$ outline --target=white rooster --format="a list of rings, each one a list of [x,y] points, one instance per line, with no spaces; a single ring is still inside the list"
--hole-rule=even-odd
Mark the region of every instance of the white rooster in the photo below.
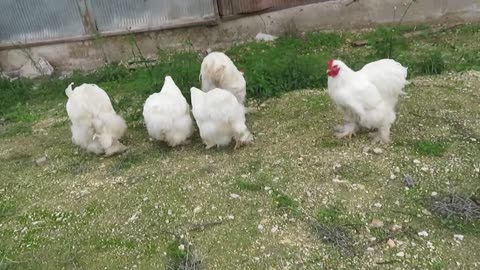
[[[65,93],[68,98],[66,109],[71,122],[72,142],[89,152],[100,154],[104,153],[108,156],[123,152],[128,148],[118,141],[126,131],[127,126],[123,118],[117,115],[106,92],[94,84],[83,84],[73,90],[72,89],[73,82],[66,88]]]
[[[200,77],[202,81],[202,91],[207,92],[216,88],[224,89],[232,93],[237,99],[240,104],[244,105],[246,96],[246,82],[242,72],[237,69],[237,68],[229,57],[223,53],[219,52],[210,52],[204,59],[201,65]]]
[[[243,145],[253,142],[253,136],[249,131],[245,123],[245,109],[243,105],[239,103],[233,94],[225,90],[216,88],[206,93],[192,86],[191,91],[192,112],[200,131],[200,135],[207,149],[217,146],[224,146],[229,144],[233,138],[236,142],[235,149]]]
[[[328,92],[330,96],[345,116],[345,125],[336,128],[338,138],[348,137],[350,138],[362,127],[368,129],[375,129],[378,131],[371,134],[375,142],[390,143],[390,129],[396,118],[395,109],[399,95],[404,93],[403,90],[408,83],[406,79],[407,75],[407,68],[403,67],[400,63],[390,59],[384,59],[367,64],[360,70],[356,72],[349,68],[346,64],[339,60],[330,60],[328,63]]]
[[[193,131],[193,122],[190,113],[190,108],[185,98],[173,80],[170,76],[166,76],[163,87],[159,93],[155,93],[149,96],[144,105],[143,114],[148,133],[152,137],[160,141],[165,141],[169,146],[173,147],[190,143],[188,139],[191,135]]]

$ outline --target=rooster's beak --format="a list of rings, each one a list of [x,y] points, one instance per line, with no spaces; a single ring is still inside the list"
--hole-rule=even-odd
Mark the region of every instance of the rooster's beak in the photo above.
[[[330,71],[331,70],[327,70],[326,73],[328,74]]]

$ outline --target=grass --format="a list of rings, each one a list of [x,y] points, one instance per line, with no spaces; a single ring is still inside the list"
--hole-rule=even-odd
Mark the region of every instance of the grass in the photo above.
[[[480,220],[449,218],[429,211],[428,204],[434,194],[471,194],[479,189],[480,163],[478,108],[480,80],[478,69],[478,26],[465,26],[442,33],[417,37],[408,41],[408,50],[398,47],[392,51],[410,67],[412,83],[398,105],[398,118],[392,130],[394,145],[372,146],[366,134],[359,134],[350,141],[336,140],[332,128],[343,120],[325,91],[325,60],[336,54],[357,68],[377,54],[373,47],[352,48],[348,40],[365,39],[369,34],[341,33],[308,33],[302,37],[284,37],[273,43],[250,43],[232,48],[227,51],[247,74],[250,102],[263,104],[257,112],[248,116],[247,124],[255,137],[255,144],[234,151],[229,148],[205,151],[196,132],[190,145],[173,149],[149,140],[142,122],[141,106],[147,95],[159,89],[165,74],[170,73],[185,92],[198,82],[199,56],[193,52],[174,54],[161,52],[156,66],[131,71],[120,66],[110,65],[89,75],[77,72],[65,80],[16,81],[4,84],[2,93],[2,120],[0,127],[0,269],[103,269],[166,269],[186,264],[188,255],[177,247],[187,238],[201,257],[201,269],[376,269],[475,269],[479,267]],[[109,158],[87,154],[72,145],[63,90],[70,81],[97,83],[109,93],[116,109],[127,119],[129,129],[123,141],[130,149],[124,154]],[[443,61],[441,75],[419,64],[436,57],[436,51]],[[403,182],[404,175],[411,175],[417,184],[407,190]],[[365,153],[366,146],[383,148],[382,154]],[[41,167],[33,162],[41,156],[48,156],[48,164]],[[198,225],[213,222],[219,224],[198,230],[187,230]],[[373,219],[380,219],[385,225],[377,229],[370,226]],[[386,248],[387,236],[396,242],[396,248]],[[454,241],[453,234],[465,235],[464,241]],[[417,233],[424,230],[430,235],[426,238],[419,237]],[[393,224],[403,226],[399,232],[392,231]],[[425,66],[440,67],[436,60]],[[296,88],[312,89],[287,92]]]
[[[428,141],[420,141],[415,144],[415,148],[416,152],[422,155],[441,156],[447,151],[447,146],[445,143],[441,143]]]
[[[407,40],[400,35],[413,28],[402,26],[398,28],[380,28],[370,33],[308,33],[303,36],[286,35],[271,43],[261,43],[251,42],[231,48],[226,51],[240,69],[244,70],[248,85],[248,96],[258,98],[268,98],[291,90],[323,87],[326,83],[325,65],[329,58],[340,58],[353,68],[357,69],[369,62],[383,57],[393,57],[409,68],[410,76],[438,74],[448,71],[461,71],[480,68],[478,43],[470,42],[470,37],[478,37],[479,25],[468,25],[455,28],[445,33],[434,33],[429,36],[421,36]],[[201,59],[196,52],[190,51],[174,53],[159,50],[157,63],[152,66],[141,66],[134,70],[130,70],[123,66],[115,63],[108,64],[92,73],[75,72],[68,78],[62,80],[56,79],[46,79],[34,82],[28,80],[0,81],[0,116],[10,121],[29,116],[23,115],[25,107],[46,102],[62,102],[64,98],[64,89],[72,81],[78,85],[85,82],[98,84],[108,92],[115,95],[120,109],[133,105],[139,107],[148,95],[160,89],[165,75],[171,75],[187,97],[190,87],[199,85],[198,77]],[[369,46],[364,48],[352,48],[350,41],[363,39],[369,40]],[[422,29],[426,34],[429,30],[427,26],[418,26],[416,30]],[[142,113],[136,113],[130,120],[139,120]],[[137,52],[137,47],[132,47]]]

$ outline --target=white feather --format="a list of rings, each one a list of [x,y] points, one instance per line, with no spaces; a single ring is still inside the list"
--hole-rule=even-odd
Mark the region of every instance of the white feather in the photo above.
[[[342,137],[354,134],[360,126],[369,129],[378,129],[377,139],[385,143],[390,142],[390,128],[396,119],[395,110],[399,95],[403,93],[403,88],[409,83],[406,79],[407,75],[407,69],[397,62],[389,59],[384,59],[365,65],[360,71],[356,72],[352,70],[344,63],[338,60],[333,61],[332,65],[339,68],[338,76],[328,76],[328,93],[338,107],[345,115],[346,124],[341,129],[337,136]]]
[[[164,84],[160,92],[153,94],[146,99],[143,110],[143,114],[148,133],[153,138],[160,141],[165,141],[169,146],[173,147],[188,143],[188,139],[191,135],[193,131],[193,122],[190,113],[190,108],[185,98],[170,76],[166,76]]]
[[[126,147],[118,141],[123,135],[127,128],[125,121],[116,113],[106,92],[94,84],[83,84],[72,91],[72,82],[65,90],[68,100],[66,106],[67,113],[71,121],[72,141],[75,144],[90,152],[98,154],[104,153],[110,155],[126,150]]]
[[[370,82],[374,84],[382,96],[390,105],[395,106],[397,103],[399,95],[404,94],[403,89],[408,84],[407,77],[407,68],[404,67],[399,63],[391,59],[384,59],[373,62],[366,65],[360,70],[357,72],[364,74]]]
[[[237,68],[229,57],[223,53],[219,52],[212,52],[205,57],[202,63],[201,68],[200,77],[202,81],[202,90],[205,92],[218,88],[226,90],[232,93],[242,105],[245,103],[246,93],[246,82],[242,72],[237,69]]]
[[[253,141],[253,137],[249,131],[245,123],[245,109],[243,105],[239,103],[233,94],[225,90],[216,88],[205,93],[198,89],[193,87],[191,91],[192,111],[195,119],[200,131],[200,135],[207,149],[216,146],[224,146],[229,144],[233,138],[237,143],[236,147],[243,144],[247,144]]]

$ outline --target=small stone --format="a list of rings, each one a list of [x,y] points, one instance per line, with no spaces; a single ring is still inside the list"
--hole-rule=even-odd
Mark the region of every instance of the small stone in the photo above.
[[[255,38],[258,41],[273,41],[277,39],[278,37],[268,34],[266,34],[261,32],[257,34]]]
[[[394,248],[396,246],[395,242],[391,239],[388,239],[387,244],[390,248]]]
[[[392,224],[391,231],[393,231],[394,232],[402,229],[402,227],[403,226],[394,224],[393,226]]]
[[[227,218],[231,220],[234,220],[235,217],[232,215],[228,215]]]
[[[367,146],[363,148],[362,152],[364,153],[368,153],[369,152],[371,148]]]
[[[399,252],[395,255],[398,257],[404,257],[405,256],[404,252]]]
[[[384,225],[383,221],[377,219],[373,219],[370,225],[371,227],[375,228],[379,228],[384,226]]]
[[[337,183],[348,183],[348,181],[346,180],[341,180],[336,177],[336,178],[333,179],[332,182]]]
[[[395,180],[396,178],[397,177],[393,174],[390,175],[390,180]]]
[[[35,78],[42,76],[50,76],[54,71],[53,67],[51,65],[48,61],[43,58],[39,57],[35,58],[37,59],[32,58],[19,69],[19,76],[32,79]]]
[[[374,251],[374,248],[370,247],[369,247],[365,250],[369,253],[370,253]]]
[[[439,194],[436,192],[432,192],[431,195],[433,197],[437,196]]]
[[[377,203],[374,204],[375,207],[380,208],[382,207],[382,204],[377,202]]]
[[[428,210],[424,209],[423,208],[422,212],[424,215],[428,216],[432,215],[431,214]]]
[[[276,233],[278,230],[278,225],[277,227],[276,225],[271,228],[271,233]]]
[[[415,183],[413,177],[409,175],[406,175],[404,179],[404,183],[406,187],[411,187],[415,186]]]
[[[395,167],[394,170],[395,173],[400,173],[400,168],[399,167]]]
[[[426,168],[425,166],[421,168],[422,171],[427,172],[429,170],[427,166]]]
[[[375,148],[374,147],[373,152],[378,155],[383,153],[383,149],[379,148]]]
[[[235,199],[240,198],[240,195],[232,193],[231,195],[230,193],[230,197]]]
[[[418,232],[418,235],[422,237],[427,237],[428,235],[429,234],[425,231],[420,231],[422,232]]]
[[[420,164],[421,162],[417,159],[416,159],[412,161],[414,162],[412,163],[416,164]]]
[[[198,206],[194,208],[193,213],[195,214],[200,212],[202,208],[199,206]]]
[[[40,158],[35,161],[35,163],[39,166],[43,166],[47,165],[48,161],[46,156],[44,156]]]
[[[458,234],[454,234],[454,239],[459,241],[463,241],[464,237],[464,235]]]
[[[262,231],[264,228],[265,227],[261,224],[260,223],[257,227],[258,230]]]
[[[372,242],[373,242],[377,240],[377,238],[376,237],[372,237],[368,240]]]
[[[185,246],[182,244],[178,246],[178,249],[182,251],[186,250],[185,249]]]

